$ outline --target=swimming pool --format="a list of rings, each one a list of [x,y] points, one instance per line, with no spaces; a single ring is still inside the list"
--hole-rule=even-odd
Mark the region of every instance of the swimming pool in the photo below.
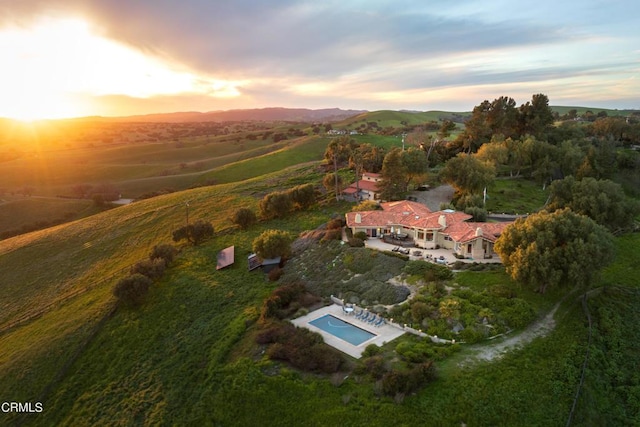
[[[308,323],[349,343],[356,346],[368,340],[377,336],[377,335],[362,329],[350,323],[346,322],[331,315],[327,314]]]

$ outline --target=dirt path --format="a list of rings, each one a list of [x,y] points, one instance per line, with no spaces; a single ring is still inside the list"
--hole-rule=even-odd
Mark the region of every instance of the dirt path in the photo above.
[[[517,334],[501,340],[492,343],[470,348],[471,353],[464,356],[457,364],[461,367],[467,366],[478,361],[491,361],[501,358],[506,352],[520,347],[530,342],[535,338],[546,336],[555,326],[554,316],[559,307],[561,302],[558,302],[547,315],[532,324],[523,331]]]
[[[439,211],[442,203],[450,203],[454,193],[453,187],[445,184],[426,191],[415,191],[411,193],[411,196],[416,197],[419,202],[424,204],[433,211]]]

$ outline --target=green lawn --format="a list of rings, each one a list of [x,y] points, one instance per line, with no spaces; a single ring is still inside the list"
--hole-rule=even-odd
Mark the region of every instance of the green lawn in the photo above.
[[[486,208],[489,212],[496,213],[523,214],[536,212],[543,207],[548,197],[548,190],[542,190],[541,186],[532,181],[523,179],[496,179],[487,189],[487,195]]]

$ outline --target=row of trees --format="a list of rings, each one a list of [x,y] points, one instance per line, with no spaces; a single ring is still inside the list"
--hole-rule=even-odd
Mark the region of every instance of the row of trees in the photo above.
[[[266,219],[280,218],[284,217],[294,210],[302,210],[306,209],[315,203],[316,199],[315,187],[311,184],[303,184],[284,191],[278,191],[267,194],[259,203],[259,207],[261,216]]]

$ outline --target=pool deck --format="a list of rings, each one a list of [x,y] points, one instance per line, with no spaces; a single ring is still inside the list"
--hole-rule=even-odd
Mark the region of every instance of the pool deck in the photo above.
[[[298,327],[303,327],[320,334],[323,338],[325,343],[357,359],[361,357],[363,351],[368,345],[373,344],[380,346],[391,341],[405,333],[405,331],[394,326],[387,324],[377,327],[362,321],[356,319],[354,315],[344,313],[341,306],[334,304],[329,306],[323,307],[304,316],[292,320],[291,322]],[[345,341],[308,323],[327,314],[329,314],[333,316],[376,335],[376,337],[370,339],[356,346]]]

